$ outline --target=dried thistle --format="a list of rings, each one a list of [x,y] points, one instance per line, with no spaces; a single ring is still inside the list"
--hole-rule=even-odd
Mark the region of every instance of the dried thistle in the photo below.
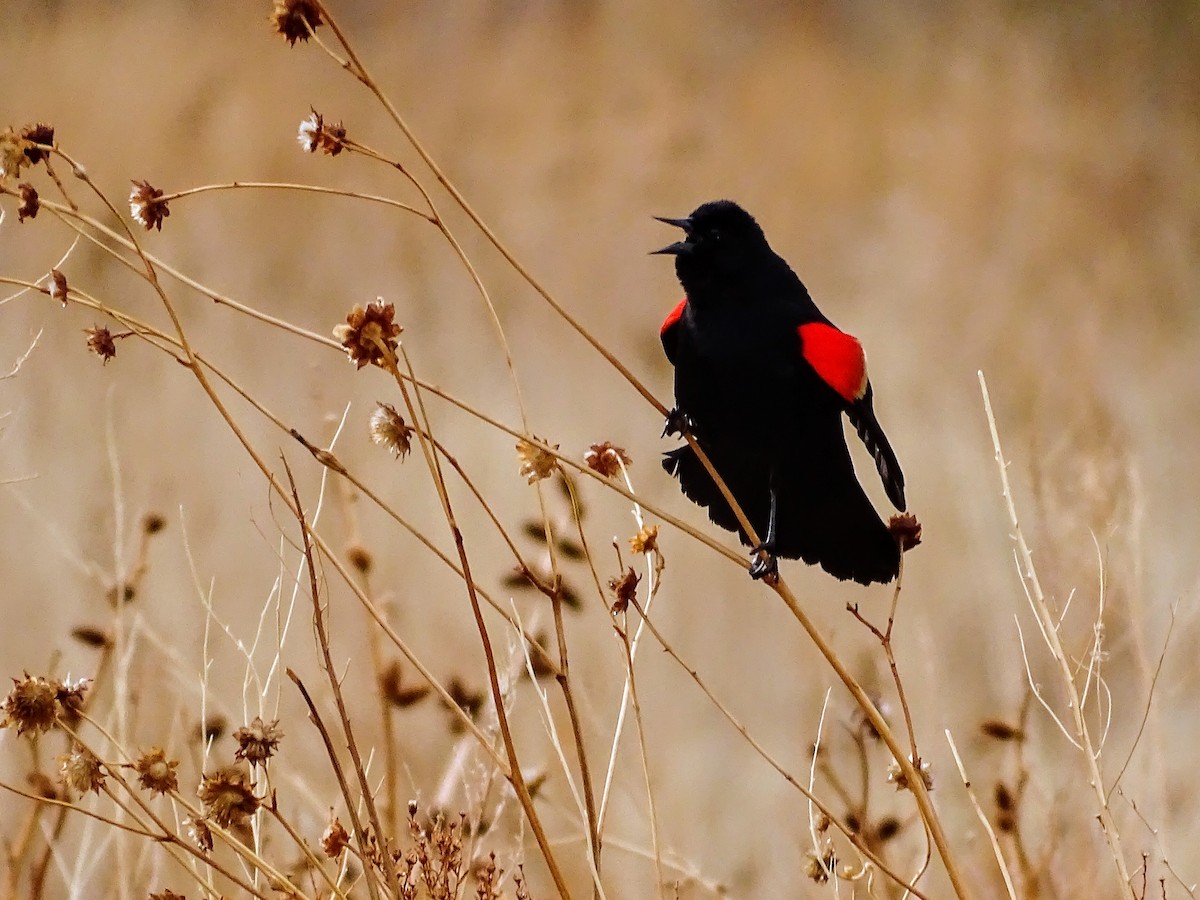
[[[50,273],[50,279],[48,289],[49,295],[51,299],[60,301],[63,307],[67,306],[68,286],[67,279],[63,273],[54,267]]]
[[[381,693],[385,699],[398,708],[406,708],[416,704],[429,694],[430,690],[429,685],[419,685],[410,687],[403,685],[403,671],[399,660],[394,660],[379,674],[379,685]]]
[[[302,149],[308,153],[315,153],[318,149],[330,156],[336,156],[345,149],[346,129],[340,121],[334,125],[326,124],[322,115],[313,109],[310,115],[301,122],[297,134],[297,139]]]
[[[78,794],[86,794],[89,790],[98,794],[104,783],[105,775],[98,759],[89,749],[74,743],[71,751],[58,757],[61,776],[64,783]]]
[[[59,684],[40,677],[26,674],[22,680],[13,679],[14,686],[3,703],[5,717],[0,726],[7,727],[16,726],[18,736],[30,731],[37,733],[48,731],[55,724],[59,711],[59,705],[57,699]]]
[[[624,574],[609,580],[608,585],[617,599],[610,609],[613,615],[623,614],[627,609],[630,602],[636,598],[636,592],[641,576],[630,566]]]
[[[622,466],[630,466],[633,462],[624,449],[606,441],[601,443],[593,444],[584,456],[585,463],[593,470],[604,477],[613,477],[621,474]]]
[[[148,535],[156,534],[164,529],[167,523],[166,518],[161,514],[153,512],[146,514],[142,520],[142,528],[144,533]]]
[[[102,648],[110,646],[113,640],[111,634],[97,627],[84,625],[74,628],[71,633],[74,638],[86,646],[97,648]]]
[[[369,550],[364,546],[359,544],[354,544],[346,548],[346,554],[348,562],[361,574],[365,576],[370,574],[373,568],[373,557]]]
[[[636,554],[652,553],[657,551],[657,541],[659,530],[658,525],[648,525],[642,527],[637,534],[629,541],[632,552]]]
[[[27,143],[10,126],[0,133],[0,180],[19,177],[21,168],[29,165],[29,160],[24,151]]]
[[[321,838],[322,849],[328,859],[338,860],[349,844],[350,836],[336,815],[331,811],[331,819]]]
[[[20,204],[17,210],[19,223],[23,223],[26,218],[35,219],[40,209],[39,195],[37,191],[30,183],[23,183],[18,186]]]
[[[233,735],[239,746],[235,753],[235,758],[245,760],[254,765],[263,765],[275,754],[279,742],[284,736],[277,719],[268,724],[264,723],[261,717],[256,717],[251,723],[236,730]]]
[[[894,784],[898,791],[911,789],[908,778],[900,767],[899,763],[893,760],[889,767],[887,777],[888,783]],[[926,790],[933,790],[933,782],[931,765],[928,761],[922,760],[913,761],[910,753],[910,760],[920,775]]]
[[[519,474],[527,479],[529,484],[548,478],[558,469],[558,461],[554,455],[528,440],[523,438],[515,445],[520,463]],[[556,443],[552,448],[556,451],[560,448]],[[546,444],[546,440],[539,443]]]
[[[907,552],[921,543],[922,535],[922,527],[915,515],[911,513],[903,513],[889,517],[888,529],[892,536],[899,546],[902,552]]]
[[[159,199],[165,195],[163,191],[155,188],[147,181],[140,182],[135,180],[129,198],[131,217],[148,231],[156,228],[161,232],[163,219],[170,215],[167,201]]]
[[[980,724],[980,730],[986,736],[995,740],[1005,742],[1009,741],[1020,742],[1025,741],[1025,731],[1019,727],[997,719],[988,719]]]
[[[411,441],[414,429],[406,424],[404,419],[391,404],[377,403],[376,409],[372,412],[369,422],[369,431],[372,441],[395,453],[397,460],[405,457],[411,450]]]
[[[403,329],[394,322],[395,309],[393,304],[384,304],[381,297],[377,302],[368,303],[366,307],[356,304],[347,316],[346,322],[338,325],[333,329],[333,335],[347,351],[349,358],[360,369],[369,363],[382,365],[386,358],[384,347],[393,355],[398,345],[397,339]]]
[[[807,851],[804,873],[806,877],[815,882],[821,884],[828,882],[831,874],[835,873],[838,862],[832,846],[827,846],[820,856],[812,849]]]
[[[56,699],[60,708],[59,714],[60,720],[73,727],[78,724],[86,704],[85,695],[91,680],[82,678],[71,681],[70,678],[55,682],[56,692]]]
[[[269,19],[276,33],[288,41],[290,47],[298,40],[307,41],[311,33],[323,24],[319,6],[311,0],[275,0],[273,12]]]
[[[114,337],[107,327],[94,326],[83,330],[87,337],[87,346],[88,350],[102,358],[104,365],[115,356],[117,351]]]
[[[186,829],[194,845],[199,849],[206,852],[211,852],[214,846],[212,833],[207,820],[202,817],[189,817],[185,822]]]
[[[20,137],[30,145],[54,146],[54,126],[42,123],[37,124],[25,126],[20,133]],[[23,151],[31,166],[49,158],[49,151],[42,149],[38,146],[24,146]]]
[[[179,790],[176,770],[180,761],[167,758],[164,749],[154,746],[150,751],[144,753],[134,762],[134,769],[138,774],[140,786],[144,789],[156,794],[165,794]]]
[[[245,824],[246,820],[258,810],[261,801],[253,793],[247,772],[237,766],[227,766],[214,773],[203,776],[198,792],[203,805],[205,816],[224,828],[236,827]]]

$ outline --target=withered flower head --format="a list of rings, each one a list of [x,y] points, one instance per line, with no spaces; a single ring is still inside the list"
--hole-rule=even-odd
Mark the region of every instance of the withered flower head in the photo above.
[[[207,821],[202,817],[190,817],[184,821],[188,833],[194,845],[202,851],[211,852],[214,846],[212,833]]]
[[[50,298],[61,302],[62,306],[65,308],[67,304],[68,286],[67,280],[64,274],[54,267],[50,274],[50,280],[48,288]]]
[[[277,719],[268,724],[264,723],[261,717],[257,717],[248,725],[238,729],[233,735],[239,746],[235,753],[235,758],[247,760],[253,765],[261,765],[274,755],[279,742],[284,736]]]
[[[585,463],[593,470],[604,477],[612,477],[621,474],[622,466],[630,466],[633,462],[624,449],[606,441],[601,443],[593,444],[584,456]]]
[[[149,535],[156,534],[166,528],[167,520],[161,513],[151,512],[145,515],[142,520],[142,528],[144,533]]]
[[[40,209],[39,195],[37,191],[30,183],[21,183],[18,188],[21,202],[17,210],[19,223],[23,223],[26,218],[35,219]]]
[[[429,685],[405,686],[403,682],[403,670],[399,661],[394,659],[379,675],[379,687],[384,698],[392,704],[399,708],[405,708],[414,705],[426,697],[430,691]]]
[[[997,812],[996,822],[1000,831],[1010,833],[1016,830],[1017,824],[1017,799],[1009,788],[1002,782],[997,782],[994,791],[994,800]]]
[[[897,762],[893,761],[888,768],[887,781],[895,785],[897,791],[911,789],[908,779]],[[920,760],[917,770],[924,784],[925,790],[933,790],[933,783],[931,765],[928,761]]]
[[[21,168],[29,165],[29,160],[24,151],[28,143],[10,127],[0,132],[0,179],[19,178]]]
[[[369,432],[373,442],[385,447],[396,454],[397,459],[402,458],[410,452],[413,428],[407,425],[404,419],[391,404],[377,403],[377,407],[372,413],[369,423]]]
[[[641,577],[635,571],[631,565],[624,574],[609,580],[608,585],[617,599],[611,608],[612,614],[617,615],[624,613],[627,609],[630,602],[636,598],[637,587]]]
[[[446,687],[452,701],[470,717],[474,719],[483,707],[486,700],[486,694],[481,690],[471,690],[458,676],[451,678]]]
[[[646,525],[640,529],[638,533],[629,541],[632,552],[636,554],[654,553],[657,549],[657,541],[659,529],[658,525]]]
[[[92,791],[98,794],[106,778],[97,758],[91,751],[75,743],[70,752],[58,757],[62,779],[74,792],[82,794]]]
[[[346,129],[342,123],[326,124],[322,115],[313,109],[308,117],[301,122],[298,130],[297,139],[302,149],[308,153],[315,153],[319,148],[325,155],[336,156],[345,149]]]
[[[902,552],[908,551],[921,543],[922,533],[922,528],[914,513],[903,513],[890,517],[888,524],[888,530],[899,545]]]
[[[116,355],[116,347],[114,338],[110,331],[107,327],[94,326],[83,330],[87,337],[87,346],[88,350],[101,357],[105,364]]]
[[[327,858],[336,860],[340,858],[350,840],[350,836],[336,815],[333,815],[331,810],[331,819],[321,838],[322,849]]]
[[[804,873],[806,877],[817,883],[824,884],[829,880],[831,874],[835,872],[838,862],[832,846],[827,846],[820,857],[814,850],[807,851]]]
[[[5,699],[3,706],[5,717],[0,724],[4,727],[16,726],[18,736],[30,730],[36,733],[47,731],[54,725],[59,711],[57,696],[60,685],[39,676],[30,676],[26,673],[22,680],[13,679],[14,687]]]
[[[385,359],[384,347],[394,353],[398,345],[397,339],[403,329],[394,322],[395,309],[393,304],[384,304],[381,297],[377,302],[368,303],[366,307],[356,304],[348,315],[345,323],[337,325],[333,330],[333,335],[347,351],[349,358],[360,369],[369,363],[382,364]]]
[[[42,123],[26,126],[20,131],[20,136],[31,145],[53,146],[54,142],[54,126]],[[23,151],[30,164],[35,164],[49,157],[49,152],[37,146],[26,146]]]
[[[180,761],[167,759],[165,752],[162,748],[156,747],[141,755],[134,763],[134,768],[138,775],[141,787],[156,794],[164,794],[178,790],[178,783],[176,771]]]
[[[204,808],[204,814],[222,827],[231,828],[242,824],[259,809],[260,801],[254,795],[249,782],[248,774],[238,766],[228,766],[213,773],[204,775],[198,793]]]
[[[85,705],[85,695],[91,679],[82,678],[71,681],[70,678],[55,682],[56,692],[56,698],[60,707],[60,718],[73,728],[78,722]]]
[[[111,634],[95,626],[83,625],[72,629],[71,635],[81,643],[89,647],[100,648],[111,646],[113,639]]]
[[[1009,741],[1020,742],[1025,739],[1025,732],[1019,727],[998,719],[988,719],[980,724],[980,729],[985,736],[1000,741]]]
[[[529,484],[548,478],[558,469],[558,461],[554,455],[531,442],[522,438],[515,446],[520,463],[519,474],[527,479]],[[548,445],[557,451],[560,445]],[[546,440],[540,443],[547,444]]]
[[[319,8],[312,0],[275,0],[273,12],[269,20],[278,34],[285,38],[292,47],[297,40],[308,41],[310,34],[310,29],[314,31],[323,24]]]
[[[145,181],[140,182],[135,180],[129,197],[131,217],[148,231],[157,228],[160,232],[162,228],[162,220],[170,215],[167,201],[159,200],[165,194],[162,190],[154,188],[149,182]]]
[[[180,895],[169,889],[167,889],[160,892],[156,892],[149,894],[148,900],[187,900],[186,895]]]

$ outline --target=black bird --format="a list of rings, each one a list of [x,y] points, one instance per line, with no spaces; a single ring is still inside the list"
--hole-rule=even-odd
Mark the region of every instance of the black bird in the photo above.
[[[858,340],[836,328],[814,303],[803,283],[768,243],[756,219],[731,200],[704,203],[685,219],[658,219],[683,230],[684,239],[654,252],[674,255],[676,272],[686,295],[661,325],[661,338],[667,357],[675,368],[675,405],[663,434],[689,431],[706,453],[763,542],[753,550],[752,578],[776,573],[778,556],[817,564],[834,577],[866,584],[890,582],[899,572],[899,547],[857,481],[840,420],[844,412],[874,459],[889,499],[900,510],[905,510],[904,481],[898,461],[873,411],[873,388],[867,376],[864,351]],[[714,524],[737,533],[750,545],[732,510],[689,445],[665,453],[664,469],[679,480],[685,496],[707,509]]]

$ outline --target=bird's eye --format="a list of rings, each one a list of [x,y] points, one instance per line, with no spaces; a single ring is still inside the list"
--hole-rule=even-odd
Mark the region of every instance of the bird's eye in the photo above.
[[[717,229],[712,229],[708,235],[709,239],[714,242],[720,242],[722,238],[722,232]]]

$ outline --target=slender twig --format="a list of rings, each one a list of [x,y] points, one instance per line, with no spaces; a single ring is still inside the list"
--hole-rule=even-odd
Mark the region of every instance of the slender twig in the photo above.
[[[944,733],[956,763],[962,782],[977,816],[987,834],[1000,871],[1009,896],[1013,900],[1017,900],[1017,894],[1005,859],[996,834],[992,825],[979,803],[950,730],[946,729]]]

